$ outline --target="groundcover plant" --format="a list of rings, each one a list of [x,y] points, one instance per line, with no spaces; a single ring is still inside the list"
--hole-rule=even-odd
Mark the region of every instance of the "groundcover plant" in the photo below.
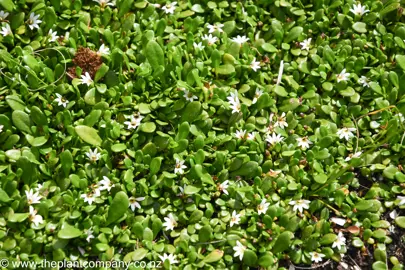
[[[10,262],[51,260],[86,261],[162,262],[160,267],[170,269],[403,269],[405,249],[405,176],[404,172],[405,104],[405,31],[403,1],[303,0],[208,1],[72,0],[0,0],[0,256],[3,270],[17,267]]]

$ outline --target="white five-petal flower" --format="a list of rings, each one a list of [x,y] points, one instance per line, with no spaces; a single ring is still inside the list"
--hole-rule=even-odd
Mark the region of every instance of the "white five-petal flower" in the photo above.
[[[164,253],[163,256],[159,255],[158,255],[159,257],[163,263],[167,260],[169,261],[170,265],[178,263],[177,258],[176,260],[176,255],[172,254],[168,254]]]
[[[369,87],[369,85],[368,78],[366,76],[362,76],[358,79],[358,83],[361,84],[362,84],[363,87]]]
[[[252,62],[250,64],[250,68],[256,72],[257,70],[261,68],[260,66],[260,62],[255,60],[257,59],[255,58],[253,58]]]
[[[2,9],[0,12],[0,19],[3,20],[4,20],[8,17],[9,13],[8,12],[4,12]]]
[[[30,15],[29,19],[28,20],[29,27],[32,31],[35,28],[39,29],[39,24],[43,22],[42,21],[38,19],[40,15],[34,15],[36,14],[32,12]]]
[[[92,205],[92,204],[99,195],[99,189],[95,189],[94,191],[85,194],[81,194],[81,196],[80,197],[84,199],[84,202],[86,202],[90,205]]]
[[[252,104],[255,104],[259,98],[263,93],[263,90],[261,90],[258,88],[256,88],[255,94],[253,100],[252,99]]]
[[[301,48],[303,50],[309,50],[310,48],[310,46],[312,38],[307,38],[309,39],[306,39],[302,42],[300,42]]]
[[[348,141],[350,138],[354,137],[354,134],[352,132],[356,131],[356,128],[345,127],[343,128],[338,130],[337,133],[337,134],[341,140],[342,139],[344,138]]]
[[[321,258],[325,257],[325,255],[321,253],[315,252],[309,252],[309,253],[311,256],[311,260],[315,262],[316,263],[320,262],[324,259]]]
[[[93,152],[90,148],[88,152],[86,152],[86,155],[90,161],[95,162],[100,159],[101,155],[101,153],[98,153],[98,151],[96,147]]]
[[[293,211],[297,211],[298,210],[301,214],[303,211],[303,209],[309,209],[309,205],[310,201],[309,200],[305,200],[301,199],[300,200],[294,201],[294,200],[289,202],[289,205],[293,205]]]
[[[165,230],[174,230],[174,229],[177,225],[177,223],[173,215],[173,214],[169,213],[171,214],[167,215],[169,216],[164,218],[165,222],[164,221],[163,225],[165,228]]]
[[[345,161],[348,161],[352,159],[353,158],[357,158],[361,156],[362,152],[360,151],[361,152],[357,152],[353,154],[351,152],[345,159]]]
[[[347,74],[346,69],[344,69],[341,71],[342,72],[336,75],[337,80],[338,84],[340,81],[347,81],[349,79],[350,73],[348,73]]]
[[[103,175],[103,180],[99,181],[100,186],[99,189],[100,191],[104,190],[108,190],[106,191],[110,192],[111,188],[115,186],[108,177],[104,176]]]
[[[34,223],[35,226],[39,226],[38,225],[43,223],[43,217],[41,215],[37,215],[37,210],[35,209],[31,206],[29,206],[29,218],[32,223]]]
[[[129,116],[130,120],[131,121],[125,121],[124,124],[127,125],[127,129],[135,129],[140,125],[143,118],[144,117],[140,115],[136,116],[133,115]]]
[[[38,191],[34,193],[34,192],[31,188],[29,191],[25,191],[26,196],[27,198],[27,202],[29,205],[34,204],[40,203],[40,201],[42,198]]]
[[[215,33],[213,32],[218,31],[220,33],[224,32],[222,28],[225,25],[223,24],[222,24],[218,23],[220,24],[216,24],[214,25],[208,24],[207,27],[209,29],[209,33]]]
[[[183,89],[184,95],[183,95],[186,100],[191,102],[195,100],[194,99],[198,100],[198,97],[196,96],[191,92],[186,89]]]
[[[208,34],[210,35],[205,35],[201,38],[204,40],[206,40],[209,46],[212,45],[218,41],[218,38],[216,36],[212,36],[212,34]]]
[[[142,197],[134,198],[136,197],[131,197],[129,198],[130,206],[131,210],[134,211],[135,211],[136,208],[141,209],[141,206],[139,202],[143,201],[145,198],[146,197]]]
[[[107,47],[103,44],[102,44],[99,49],[97,53],[99,55],[108,55],[110,52],[109,48]]]
[[[94,1],[98,3],[99,3],[100,6],[104,8],[104,7],[109,6],[114,6],[114,1],[109,2],[111,1],[109,0],[92,0]]]
[[[66,99],[61,95],[57,93],[56,94],[57,98],[55,98],[56,103],[57,102],[59,106],[62,106],[66,108],[69,102],[67,99]]]
[[[231,92],[229,97],[227,97],[228,100],[231,106],[230,106],[232,110],[232,113],[239,113],[241,109],[241,105],[239,100],[238,95],[237,93],[233,93]]]
[[[277,117],[277,121],[275,122],[274,127],[279,127],[283,129],[285,128],[283,127],[288,127],[288,123],[286,121],[286,115],[284,111],[280,116]]]
[[[4,27],[2,27],[0,32],[4,37],[10,35],[12,35],[12,32],[10,27],[7,23]]]
[[[405,205],[405,196],[397,196],[397,200],[399,200],[398,205],[398,206]]]
[[[204,46],[203,46],[202,42],[197,43],[195,42],[194,41],[193,45],[195,49],[202,50],[206,47]]]
[[[89,243],[92,241],[90,240],[96,237],[93,235],[93,232],[91,228],[87,230],[85,230],[85,232],[87,236],[86,237],[86,241]]]
[[[274,145],[283,141],[285,139],[279,134],[277,134],[273,132],[272,135],[268,134],[267,133],[266,140],[266,141],[272,145]]]
[[[164,10],[166,14],[174,14],[174,12],[176,8],[177,2],[173,2],[169,4],[167,4],[161,8],[163,9],[161,10]]]
[[[224,193],[224,194],[229,195],[228,191],[227,190],[228,186],[229,188],[229,180],[225,180],[224,182],[219,184],[218,187],[218,189]]]
[[[234,257],[239,257],[240,260],[242,260],[244,255],[244,253],[247,248],[247,247],[243,245],[243,244],[238,241],[236,241],[236,246],[233,247],[233,249],[235,252]]]
[[[346,244],[346,239],[343,234],[342,232],[339,232],[337,237],[335,241],[333,242],[332,247],[332,248],[336,248],[335,247],[340,250],[342,246],[345,246]]]
[[[266,202],[266,199],[262,199],[261,203],[257,206],[258,213],[259,215],[264,214],[266,213],[270,205],[270,203]]]
[[[184,174],[184,169],[187,169],[187,166],[185,165],[184,164],[185,161],[184,160],[180,160],[177,158],[175,158],[176,163],[174,171],[175,174]]]
[[[296,139],[298,143],[298,146],[302,148],[304,150],[310,147],[310,143],[311,145],[312,143],[308,138],[306,135],[305,137],[299,138]]]
[[[251,141],[255,140],[255,138],[256,132],[250,132],[252,133],[248,133],[247,140],[251,140]]]
[[[232,227],[234,226],[232,225],[239,224],[241,216],[240,214],[237,214],[235,210],[234,210],[231,217],[230,222],[230,227]]]
[[[357,4],[353,4],[352,10],[351,8],[350,11],[356,15],[360,15],[361,16],[370,11],[365,9],[367,8],[366,7],[361,5],[362,4],[355,5]]]
[[[235,134],[234,134],[236,138],[241,139],[245,139],[246,135],[246,130],[237,130]]]
[[[89,86],[93,83],[93,81],[89,73],[87,72],[86,71],[84,75],[81,75],[80,83],[83,84],[85,84]]]
[[[239,35],[236,37],[231,39],[232,41],[241,45],[246,42],[249,41],[249,40],[250,39],[245,36],[239,36]]]
[[[52,31],[52,29],[50,29],[48,33],[49,41],[50,42],[55,42],[59,37],[58,35],[57,37],[57,32]]]

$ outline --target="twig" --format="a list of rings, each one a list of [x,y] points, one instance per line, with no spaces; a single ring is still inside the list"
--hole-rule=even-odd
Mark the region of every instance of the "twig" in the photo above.
[[[312,266],[310,267],[304,267],[294,265],[291,261],[290,263],[294,268],[301,269],[315,269],[326,266],[327,265],[331,263],[331,262],[330,258],[329,260],[322,264],[317,265],[313,267]]]
[[[359,136],[359,130],[357,122],[353,115],[352,114],[352,118],[355,124],[356,128],[356,135],[357,133],[356,142],[356,146],[355,153],[357,153],[359,141],[360,134]]]

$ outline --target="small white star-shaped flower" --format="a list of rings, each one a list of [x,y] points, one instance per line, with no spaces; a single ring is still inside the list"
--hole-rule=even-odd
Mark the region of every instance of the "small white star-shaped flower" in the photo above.
[[[288,123],[286,121],[286,117],[285,119],[286,115],[284,111],[281,115],[282,116],[277,117],[277,121],[275,122],[274,127],[279,127],[283,129],[285,128],[283,127],[288,127]]]
[[[141,206],[139,202],[143,201],[145,198],[146,197],[142,197],[134,198],[136,197],[131,197],[129,198],[130,206],[131,210],[134,211],[135,211],[136,208],[141,209]]]
[[[204,35],[202,38],[202,39],[207,41],[209,46],[210,46],[217,42],[218,40],[218,38],[214,36],[211,35],[213,34],[208,34],[210,35]]]
[[[335,247],[340,250],[342,246],[345,246],[346,238],[344,236],[342,232],[339,232],[336,240],[333,242],[332,247],[332,248],[336,248]]]
[[[277,134],[273,132],[272,135],[268,134],[267,133],[266,140],[266,141],[272,145],[274,145],[283,141],[285,139],[279,134]]]
[[[202,42],[197,43],[195,42],[194,41],[193,45],[195,49],[202,50],[206,47],[204,46],[203,46]]]
[[[56,94],[57,98],[55,98],[55,101],[59,104],[57,105],[62,106],[66,108],[69,102],[68,100],[67,100],[61,95],[57,93]]]
[[[96,152],[98,151],[96,147],[93,152],[90,148],[88,152],[86,152],[86,155],[90,161],[95,162],[100,159],[101,155],[101,153]]]
[[[237,37],[230,39],[234,42],[239,44],[240,45],[241,45],[246,42],[249,41],[249,40],[250,39],[245,36],[240,36],[238,35]]]
[[[247,248],[247,247],[242,244],[237,240],[236,242],[236,246],[233,247],[233,249],[235,252],[234,257],[240,257],[238,258],[242,261],[244,254],[244,253]]]
[[[85,229],[86,236],[87,234],[86,239],[86,241],[89,243],[92,241],[90,240],[96,237],[93,235],[93,231],[90,229],[86,230]]]
[[[103,177],[103,181],[102,179],[99,183],[100,185],[99,189],[100,191],[104,190],[108,190],[106,191],[110,192],[111,188],[115,186],[108,177],[104,176]]]
[[[360,15],[361,16],[370,11],[365,9],[367,8],[366,7],[361,5],[362,4],[355,5],[357,4],[353,4],[352,10],[351,8],[350,11],[356,15]]]
[[[255,138],[256,132],[250,132],[252,133],[248,133],[247,140],[251,140],[251,141],[255,140]]]
[[[220,24],[216,24],[214,25],[208,24],[207,27],[209,29],[209,33],[214,33],[216,31],[220,32],[218,33],[222,33],[224,32],[222,28],[225,25],[223,24],[218,23]]]
[[[3,132],[4,125],[0,125],[0,133]]]
[[[229,195],[228,191],[227,190],[228,186],[229,188],[229,180],[225,180],[224,182],[218,185],[218,189],[224,193],[224,194]]]
[[[0,33],[5,37],[9,35],[12,35],[12,32],[10,27],[7,23],[3,28],[2,26]]]
[[[325,257],[325,255],[321,253],[315,252],[309,252],[309,253],[311,256],[311,260],[315,262],[316,263],[320,262],[324,259],[321,258]]]
[[[363,87],[368,87],[370,86],[368,80],[368,78],[364,76],[362,76],[358,79],[358,83],[361,84],[362,84]]]
[[[163,225],[165,228],[165,230],[174,230],[174,229],[177,225],[177,223],[173,215],[170,213],[167,218],[166,216],[164,219],[166,221],[163,224]]]
[[[236,138],[241,139],[245,139],[246,135],[246,130],[237,130],[235,134],[234,134]]]
[[[99,190],[97,189],[92,192],[87,193],[85,194],[81,194],[81,196],[80,197],[84,199],[84,202],[86,202],[90,205],[92,205],[92,204],[99,195]]]
[[[191,102],[195,100],[194,99],[198,100],[198,97],[196,96],[191,92],[186,89],[183,89],[184,95],[183,95],[186,100]]]
[[[236,213],[236,211],[234,210],[231,217],[230,222],[230,227],[233,227],[233,225],[241,223],[240,222],[241,215]]]
[[[270,203],[266,202],[266,199],[263,199],[259,205],[257,207],[258,213],[259,215],[264,214],[266,213],[270,205]]]
[[[310,46],[312,38],[307,38],[309,39],[306,39],[302,42],[300,43],[302,51],[303,50],[309,50],[310,48]]]
[[[303,209],[309,209],[309,205],[310,201],[309,200],[305,200],[301,199],[300,200],[294,201],[294,200],[289,202],[289,205],[293,205],[293,211],[294,211],[298,210],[301,214],[303,211]]]
[[[166,14],[174,14],[174,12],[176,8],[177,2],[173,2],[169,4],[167,4],[161,8],[163,9],[161,10],[164,10]]]
[[[345,161],[348,161],[352,159],[353,158],[357,158],[361,156],[362,152],[360,151],[361,152],[357,152],[353,154],[349,154],[345,159]]]
[[[176,255],[172,254],[168,254],[164,253],[163,256],[159,255],[158,255],[161,260],[163,263],[167,260],[168,260],[170,265],[178,263],[177,258],[176,260]]]
[[[304,150],[309,148],[312,143],[308,138],[309,137],[304,136],[306,137],[298,138],[296,139],[298,143],[298,146],[302,148]]]
[[[399,200],[398,204],[396,205],[400,206],[405,205],[405,196],[397,196],[397,200]]]
[[[99,55],[109,55],[110,53],[110,51],[108,47],[107,47],[103,44],[102,44],[99,49],[97,53]]]
[[[32,31],[35,28],[39,29],[39,24],[43,22],[42,21],[38,19],[40,15],[35,15],[35,13],[31,13],[29,18],[28,21],[29,27]]]
[[[348,73],[347,74],[346,69],[343,69],[340,74],[336,75],[337,81],[338,83],[342,81],[347,81],[349,79],[350,73]]]
[[[174,171],[175,174],[184,174],[184,169],[187,169],[187,166],[185,165],[184,164],[185,161],[184,160],[180,160],[177,158],[175,158],[176,163]]]
[[[2,9],[0,12],[0,19],[3,20],[4,20],[8,17],[9,13],[8,12],[4,12]]]
[[[260,62],[255,60],[257,59],[255,57],[252,62],[250,64],[251,69],[255,71],[255,72],[262,67],[260,67]]]
[[[92,0],[96,2],[103,8],[107,6],[114,6],[114,1],[109,2],[111,1],[109,0]]]
[[[89,73],[87,72],[86,71],[84,75],[81,75],[80,83],[83,84],[87,84],[85,85],[90,86],[93,82],[93,81]]]
[[[41,215],[37,215],[37,210],[35,209],[31,206],[29,206],[29,218],[32,223],[34,223],[35,226],[39,226],[38,225],[43,223],[43,217]]]
[[[59,37],[58,35],[57,37],[57,32],[55,31],[54,33],[51,28],[48,33],[49,38],[49,42],[55,42]]]
[[[227,97],[228,100],[231,105],[232,113],[239,113],[241,109],[241,106],[237,93],[233,93],[231,92],[229,97]]]
[[[345,127],[343,128],[338,130],[337,133],[337,134],[341,140],[342,139],[344,138],[348,141],[350,138],[354,137],[354,134],[352,132],[356,131],[356,128],[351,128]]]
[[[125,121],[124,124],[127,125],[127,129],[135,129],[140,125],[143,118],[143,116],[138,115],[137,117],[133,115],[131,115],[130,117],[129,115],[130,121]]]
[[[29,191],[25,191],[26,196],[27,198],[27,202],[29,205],[34,204],[38,204],[42,198],[42,196],[40,196],[38,191],[34,193],[34,192],[31,188]]]
[[[252,99],[252,104],[255,104],[259,98],[263,93],[263,90],[261,90],[257,88],[256,89],[255,94],[253,100]]]

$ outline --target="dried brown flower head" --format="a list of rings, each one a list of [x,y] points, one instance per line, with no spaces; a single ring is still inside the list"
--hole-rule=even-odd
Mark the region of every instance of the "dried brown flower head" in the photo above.
[[[68,74],[71,78],[75,78],[76,76],[76,67],[80,67],[82,70],[82,74],[85,74],[85,72],[88,72],[93,80],[95,75],[95,74],[100,67],[102,63],[103,63],[100,55],[88,48],[80,47],[79,47],[72,61],[74,64],[74,66],[69,68],[68,70]]]

